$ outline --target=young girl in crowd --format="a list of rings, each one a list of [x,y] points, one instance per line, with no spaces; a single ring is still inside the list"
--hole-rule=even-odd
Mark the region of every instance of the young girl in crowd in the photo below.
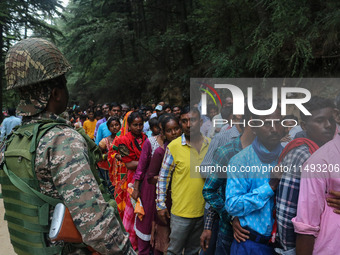
[[[127,119],[129,130],[124,136],[120,136],[117,140],[116,144],[118,145],[118,151],[121,157],[121,161],[126,164],[125,165],[127,169],[127,176],[126,185],[133,182],[133,177],[138,165],[139,160],[141,155],[143,145],[147,137],[142,131],[143,129],[143,118],[141,114],[137,112],[132,112]],[[126,204],[123,219],[123,224],[126,230],[129,234],[130,240],[134,249],[137,249],[137,238],[134,229],[134,222],[135,220],[134,209],[131,203],[130,196],[126,192],[125,203]]]
[[[163,145],[158,147],[155,151],[150,161],[149,169],[146,176],[148,183],[154,185],[154,192],[151,199],[155,201],[156,197],[155,187],[161,167],[166,148],[170,142],[178,137],[182,134],[178,119],[172,115],[168,115],[160,120],[161,132],[165,140]],[[155,202],[152,206],[154,219],[152,235],[151,240],[151,244],[154,248],[154,255],[163,254],[167,249],[169,243],[170,227],[170,221],[165,224],[160,220],[158,219]],[[171,188],[169,186],[166,202],[168,210],[170,211],[171,205],[171,199],[170,192]]]
[[[127,192],[127,173],[128,171],[125,165],[121,160],[121,156],[118,151],[118,142],[119,138],[126,135],[129,131],[128,123],[127,120],[130,115],[133,111],[129,111],[124,117],[121,129],[116,135],[108,154],[109,170],[109,176],[113,186],[115,187],[114,197],[117,203],[118,211],[122,221],[124,217],[124,212],[126,204]]]
[[[158,120],[156,117],[149,120],[150,131],[146,132],[146,134],[148,138],[159,135],[160,133],[160,129]]]
[[[114,196],[114,187],[111,182],[109,176],[109,164],[107,160],[109,151],[112,146],[114,140],[121,127],[120,121],[118,117],[111,117],[107,120],[106,124],[111,133],[111,135],[102,139],[99,144],[99,146],[103,154],[103,161],[99,162],[98,166],[100,169],[101,174],[107,183],[109,188],[109,190]]]

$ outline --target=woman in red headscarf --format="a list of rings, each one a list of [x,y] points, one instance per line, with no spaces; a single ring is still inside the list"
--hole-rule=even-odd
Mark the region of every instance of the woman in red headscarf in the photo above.
[[[121,160],[121,163],[125,163],[125,169],[120,168],[116,173],[116,195],[117,193],[116,201],[118,205],[118,209],[122,204],[125,204],[124,212],[123,217],[123,224],[126,230],[129,234],[129,237],[134,249],[138,248],[137,247],[137,238],[134,229],[134,224],[135,218],[134,211],[133,207],[131,203],[130,196],[126,191],[129,183],[133,183],[133,177],[138,164],[144,142],[146,138],[147,138],[143,132],[143,119],[142,115],[137,112],[129,112],[126,119],[129,130],[124,136],[120,135],[114,143],[114,149],[117,148],[116,152],[118,151],[119,155],[111,155],[111,157],[114,156],[117,161]],[[117,172],[123,170],[127,173]],[[118,179],[125,180],[120,183]],[[123,123],[123,127],[124,129],[124,124],[127,124]],[[121,195],[120,197],[117,195]]]
[[[131,111],[125,115],[122,125],[121,129],[116,135],[108,154],[108,160],[110,165],[109,170],[109,174],[112,184],[115,188],[114,195],[117,205],[120,216],[122,220],[123,220],[126,203],[127,185],[127,175],[128,171],[125,165],[126,164],[121,161],[121,157],[118,151],[118,139],[128,133],[128,125],[127,120],[128,116],[133,112]]]

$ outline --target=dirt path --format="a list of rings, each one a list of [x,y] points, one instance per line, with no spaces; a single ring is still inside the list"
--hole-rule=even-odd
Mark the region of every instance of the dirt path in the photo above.
[[[4,212],[3,199],[0,199],[0,245],[1,243],[0,255],[14,255],[16,254],[13,249],[12,245],[11,245],[9,236],[8,232],[7,223],[4,219]]]

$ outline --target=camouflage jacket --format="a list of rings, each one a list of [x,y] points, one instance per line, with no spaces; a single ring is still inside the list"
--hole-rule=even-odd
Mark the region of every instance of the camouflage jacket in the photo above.
[[[42,137],[37,146],[35,164],[35,170],[42,193],[55,198],[61,199],[69,210],[72,216],[73,220],[85,243],[93,248],[101,254],[135,254],[132,248],[127,234],[122,231],[119,223],[115,217],[113,209],[104,200],[90,168],[87,152],[87,145],[83,137],[70,127],[64,126],[57,126],[49,131]],[[24,117],[23,121],[23,125],[36,122],[42,119],[61,119],[56,115],[45,112],[33,117]],[[86,251],[78,249],[74,254],[86,254]]]

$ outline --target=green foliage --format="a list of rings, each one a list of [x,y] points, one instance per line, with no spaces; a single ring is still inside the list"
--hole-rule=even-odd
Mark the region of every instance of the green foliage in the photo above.
[[[71,99],[85,105],[90,98],[99,103],[114,101],[131,104],[150,104],[162,99],[172,104],[185,104],[189,99],[189,78],[194,77],[322,77],[339,76],[339,53],[340,1],[300,0],[257,0],[253,1],[245,0],[186,0],[71,0],[62,17],[49,25],[42,22],[42,17],[51,16],[60,2],[56,0],[35,0],[29,1],[1,1],[0,6],[0,22],[6,21],[9,25],[5,30],[4,48],[10,42],[22,37],[24,26],[32,29],[35,34],[45,36],[49,34],[65,54],[73,67],[68,77]],[[55,23],[62,34],[54,31]],[[46,10],[37,13],[38,8]]]

